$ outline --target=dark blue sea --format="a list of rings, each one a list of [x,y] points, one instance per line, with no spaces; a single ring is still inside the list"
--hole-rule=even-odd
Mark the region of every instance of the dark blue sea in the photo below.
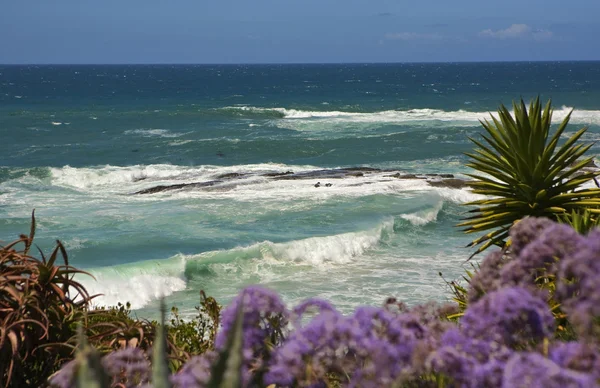
[[[600,140],[600,62],[531,63],[290,65],[34,66],[0,66],[0,240],[7,242],[28,231],[31,211],[36,208],[38,245],[48,251],[56,238],[65,242],[72,264],[90,271],[96,279],[80,278],[92,293],[102,293],[98,305],[129,301],[142,315],[155,310],[157,297],[167,295],[167,303],[177,305],[185,312],[194,310],[200,289],[226,303],[246,284],[261,284],[276,290],[291,304],[311,296],[329,298],[344,312],[362,304],[379,305],[390,295],[411,303],[448,298],[440,271],[449,279],[460,277],[470,251],[463,247],[471,239],[454,226],[467,209],[463,204],[478,197],[467,190],[429,184],[444,178],[427,174],[451,174],[460,179],[466,171],[463,153],[472,149],[467,137],[481,133],[480,120],[514,99],[552,98],[556,123],[574,108],[568,133],[589,125],[586,141]],[[397,178],[415,173],[412,179]]]

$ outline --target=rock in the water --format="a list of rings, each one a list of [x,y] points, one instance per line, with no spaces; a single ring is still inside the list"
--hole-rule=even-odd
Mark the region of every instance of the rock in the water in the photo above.
[[[209,187],[215,185],[216,183],[220,183],[223,181],[207,181],[209,182],[186,183],[182,184],[166,185],[162,185],[156,186],[146,189],[144,189],[132,194],[152,194],[166,191],[170,191],[177,190],[185,188],[196,188]]]
[[[235,173],[227,173],[217,176],[217,179],[230,179],[242,177],[246,175],[247,174],[237,173],[233,172]]]
[[[399,179],[427,179],[423,176],[418,176],[415,174],[405,174],[395,173],[397,174],[390,175],[386,175],[386,177],[391,177]]]
[[[437,181],[428,181],[428,182],[431,186],[438,187],[445,187],[459,189],[463,188],[467,186],[467,181],[462,179],[454,178],[450,178],[452,179],[445,179]]]
[[[269,177],[278,177],[283,176],[292,175],[295,173],[292,171],[285,171],[287,172],[277,173],[268,173],[262,174],[262,176]]]

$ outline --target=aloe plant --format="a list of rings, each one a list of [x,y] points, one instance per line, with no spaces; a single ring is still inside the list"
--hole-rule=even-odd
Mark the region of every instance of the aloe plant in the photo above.
[[[482,135],[483,141],[469,138],[476,146],[474,151],[466,154],[470,160],[467,166],[477,171],[468,175],[474,179],[469,185],[474,193],[485,195],[489,198],[467,203],[475,208],[469,212],[474,213],[457,226],[464,227],[464,233],[476,233],[490,231],[471,242],[468,247],[480,245],[473,256],[493,245],[505,246],[510,226],[520,219],[527,216],[547,217],[554,220],[559,220],[565,217],[570,218],[571,214],[586,211],[593,215],[600,214],[600,188],[581,188],[582,184],[596,178],[600,173],[582,169],[592,161],[593,157],[583,157],[593,144],[576,144],[588,128],[581,128],[561,145],[561,139],[570,120],[571,111],[550,136],[553,109],[549,100],[543,110],[539,98],[531,101],[528,110],[522,98],[520,103],[513,103],[514,117],[504,105],[499,108],[498,116],[481,122],[486,133]]]

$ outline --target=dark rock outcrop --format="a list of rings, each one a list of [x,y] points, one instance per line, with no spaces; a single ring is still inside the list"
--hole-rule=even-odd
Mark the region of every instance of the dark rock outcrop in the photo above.
[[[348,167],[350,168],[325,169],[306,171],[296,173],[290,170],[283,172],[275,172],[253,173],[249,172],[241,173],[234,172],[218,175],[215,180],[204,182],[185,183],[166,185],[160,185],[137,191],[132,194],[153,194],[167,191],[171,191],[185,189],[198,189],[208,191],[224,191],[233,189],[236,185],[232,185],[230,181],[255,176],[267,178],[271,180],[319,180],[315,187],[332,187],[331,182],[321,185],[320,181],[335,179],[341,179],[355,177],[360,177],[378,174],[378,178],[384,178],[379,181],[389,181],[389,178],[404,179],[416,179],[425,180],[431,185],[435,187],[464,188],[467,181],[455,178],[453,174],[435,174],[431,173],[425,174],[402,173],[397,170],[385,170],[368,167]],[[143,175],[133,181],[140,181],[146,179]],[[374,182],[361,182],[356,185],[366,185]],[[393,173],[389,175],[380,175],[388,172]]]
[[[431,186],[438,187],[444,187],[456,189],[461,189],[467,187],[467,181],[462,179],[454,178],[450,178],[452,179],[446,179],[433,181],[428,181],[428,182]]]
[[[156,186],[146,189],[144,189],[134,193],[135,194],[152,194],[166,191],[170,191],[177,190],[185,188],[200,188],[209,187],[221,182],[223,181],[209,181],[207,182],[186,183],[180,184],[166,185],[162,185]]]

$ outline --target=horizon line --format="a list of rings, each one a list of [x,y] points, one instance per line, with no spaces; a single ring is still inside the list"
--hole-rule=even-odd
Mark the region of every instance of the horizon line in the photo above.
[[[187,66],[250,66],[295,65],[386,65],[431,64],[485,64],[518,63],[569,63],[592,62],[600,62],[600,59],[580,59],[576,60],[511,60],[489,61],[410,61],[386,62],[288,62],[241,62],[237,63],[229,62],[163,62],[135,62],[125,63],[116,62],[98,63],[91,62],[73,63],[54,63],[50,62],[44,63],[27,62],[23,63],[0,63],[0,66]]]

